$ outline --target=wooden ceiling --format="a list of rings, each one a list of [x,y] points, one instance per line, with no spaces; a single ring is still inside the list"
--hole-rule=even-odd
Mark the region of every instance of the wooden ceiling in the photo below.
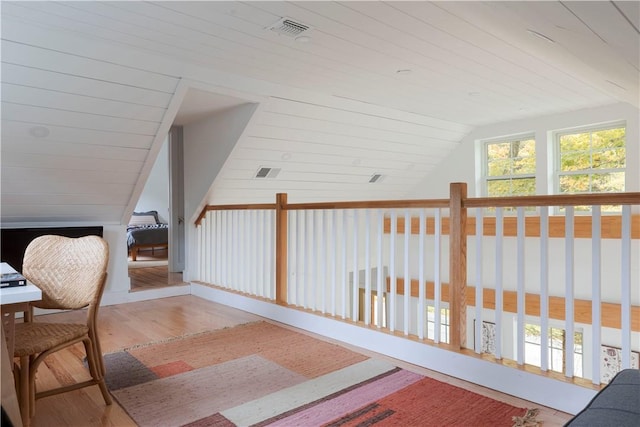
[[[8,223],[83,222],[126,223],[167,132],[177,115],[182,125],[241,102],[260,102],[260,107],[215,180],[206,202],[218,203],[273,201],[275,192],[288,192],[290,201],[402,198],[459,144],[464,135],[477,126],[622,102],[639,106],[640,2],[253,2],[18,2],[2,1],[2,222]],[[284,16],[309,27],[306,42],[268,29]],[[282,168],[276,180],[256,180],[252,177],[260,166]],[[377,185],[367,183],[375,172],[385,176]]]

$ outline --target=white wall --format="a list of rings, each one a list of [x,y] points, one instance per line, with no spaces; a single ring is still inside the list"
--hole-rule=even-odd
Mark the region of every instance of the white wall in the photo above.
[[[211,117],[196,122],[183,127],[184,160],[184,191],[185,203],[184,210],[186,222],[186,242],[185,249],[186,269],[184,273],[184,280],[189,280],[190,271],[195,271],[197,267],[196,251],[197,235],[194,223],[202,208],[206,203],[207,196],[216,178],[256,110],[258,104],[247,103],[218,113]]]
[[[190,294],[190,288],[187,286],[175,287],[166,287],[144,291],[130,292],[130,279],[128,273],[126,235],[126,225],[104,225],[103,237],[108,242],[110,251],[107,282],[102,300],[102,305],[108,305],[153,299],[172,296]]]
[[[159,153],[135,208],[135,212],[144,212],[153,210],[157,211],[161,222],[168,223],[169,217],[169,184],[168,139],[165,139]]]
[[[190,218],[193,222],[199,213],[198,207],[202,205],[204,199],[225,162],[251,118],[258,104],[243,104],[243,105],[226,110],[207,118],[183,127],[184,155],[185,171],[184,175],[185,187],[185,218]]]

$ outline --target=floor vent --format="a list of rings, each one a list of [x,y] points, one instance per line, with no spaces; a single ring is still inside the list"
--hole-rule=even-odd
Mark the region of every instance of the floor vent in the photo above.
[[[310,26],[293,20],[290,18],[284,17],[274,24],[267,28],[270,30],[276,32],[281,35],[285,35],[291,37],[296,37],[310,29]]]
[[[261,179],[264,178],[276,178],[279,173],[281,170],[281,168],[276,168],[260,167],[257,172],[255,176],[255,178]]]

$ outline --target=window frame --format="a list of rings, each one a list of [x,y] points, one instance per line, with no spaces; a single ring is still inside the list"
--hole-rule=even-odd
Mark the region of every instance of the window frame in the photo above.
[[[538,172],[537,169],[537,155],[536,136],[534,132],[527,132],[523,133],[513,134],[500,137],[490,138],[481,140],[481,156],[482,162],[481,167],[482,195],[485,197],[493,197],[489,195],[488,184],[491,181],[496,181],[509,179],[528,178],[532,178],[537,187]],[[492,144],[509,143],[516,141],[522,141],[525,140],[534,140],[534,158],[536,162],[535,170],[531,173],[523,174],[513,174],[490,177],[489,174],[489,165],[488,146]]]
[[[548,340],[547,346],[548,364],[549,371],[564,373],[566,369],[566,331],[562,326],[549,325]],[[574,331],[574,348],[572,352],[574,371],[572,374],[576,377],[584,378],[584,332],[580,327]],[[542,341],[538,343],[533,341],[527,340],[527,336],[525,331],[524,341],[525,349],[524,362],[533,366],[540,366],[527,361],[527,351],[526,353],[527,344],[537,347],[538,355],[542,346]],[[553,334],[553,330],[560,331],[561,341],[559,346],[554,345]],[[535,335],[541,340],[542,334],[540,323],[528,322],[524,325],[538,328],[540,331],[540,335]],[[554,354],[560,354],[561,366],[559,367],[554,364]],[[581,345],[577,345],[578,341],[580,341]]]
[[[449,307],[440,306],[440,342],[449,343],[450,341],[450,311]],[[426,304],[426,321],[427,331],[426,335],[427,339],[435,339],[435,305]],[[428,332],[433,328],[433,333]],[[431,320],[430,315],[432,318]]]
[[[567,194],[592,194],[592,191],[584,193],[564,193],[560,191],[560,182],[562,176],[580,175],[589,175],[590,177],[595,174],[603,174],[621,172],[624,174],[625,189],[626,187],[626,173],[628,165],[627,158],[627,125],[626,121],[617,121],[558,130],[552,131],[553,157],[553,183],[552,194],[556,194],[560,195]],[[560,140],[562,136],[587,133],[591,134],[595,132],[616,129],[625,128],[624,146],[625,152],[625,164],[624,168],[595,169],[591,168],[578,171],[561,171],[561,159]],[[589,155],[594,153],[590,146]]]

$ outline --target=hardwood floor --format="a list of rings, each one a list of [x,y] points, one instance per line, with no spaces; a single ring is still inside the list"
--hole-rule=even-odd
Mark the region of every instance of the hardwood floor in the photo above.
[[[128,272],[131,283],[131,292],[161,287],[186,285],[182,278],[182,272],[177,273],[169,272],[167,265],[157,265],[158,263],[167,261],[168,255],[167,249],[143,250],[138,251],[137,261],[133,261],[129,257],[129,268]],[[151,265],[147,267],[139,267],[136,265]]]
[[[137,344],[151,342],[178,336],[234,326],[249,321],[263,319],[258,316],[192,296],[181,296],[154,300],[102,307],[99,314],[99,332],[104,354]],[[61,395],[44,398],[37,401],[33,425],[37,427],[52,426],[136,426],[115,400],[112,406],[105,406],[97,386],[93,386]],[[537,407],[541,409],[539,419],[544,421],[544,426],[561,426],[569,419],[570,415],[507,395],[412,365],[340,343],[356,351],[393,361],[396,365],[445,382],[521,407]],[[38,370],[38,382],[41,390],[88,377],[82,361],[84,357],[83,348],[79,345],[50,356]],[[85,317],[83,312],[69,312],[40,316],[41,320],[61,322],[82,321]],[[308,333],[321,339],[330,340]]]

